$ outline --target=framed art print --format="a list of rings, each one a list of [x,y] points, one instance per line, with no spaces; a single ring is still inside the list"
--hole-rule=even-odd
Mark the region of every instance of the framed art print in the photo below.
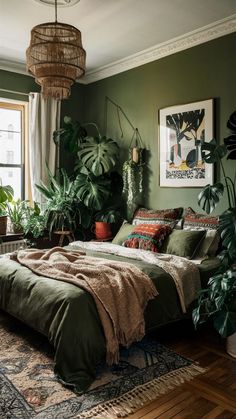
[[[160,186],[165,187],[202,187],[213,182],[213,164],[207,164],[202,160],[201,151],[201,144],[205,141],[211,141],[213,137],[213,99],[161,109],[159,112],[160,131],[159,136],[159,157],[160,179]]]

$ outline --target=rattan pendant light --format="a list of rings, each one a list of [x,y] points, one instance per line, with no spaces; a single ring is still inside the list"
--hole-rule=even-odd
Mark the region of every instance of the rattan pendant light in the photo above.
[[[69,98],[72,84],[85,73],[85,65],[86,53],[82,46],[81,36],[81,32],[73,26],[63,23],[57,22],[57,0],[55,0],[55,22],[44,23],[36,26],[31,30],[31,41],[26,53],[27,70],[34,76],[36,81],[41,87],[41,91],[44,97],[52,97],[59,100]]]

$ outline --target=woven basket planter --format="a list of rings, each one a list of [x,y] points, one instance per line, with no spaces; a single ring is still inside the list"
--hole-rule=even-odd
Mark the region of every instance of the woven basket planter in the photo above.
[[[6,235],[7,225],[7,216],[0,216],[0,235]]]

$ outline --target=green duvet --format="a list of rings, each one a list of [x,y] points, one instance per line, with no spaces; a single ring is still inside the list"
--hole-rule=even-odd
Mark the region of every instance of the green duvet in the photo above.
[[[55,371],[63,382],[78,392],[86,390],[94,379],[96,366],[105,356],[105,341],[103,331],[94,301],[90,294],[72,284],[67,283],[44,277],[38,276],[16,262],[5,258],[0,258],[0,307],[17,318],[48,337],[55,350]],[[150,301],[145,312],[146,329],[148,331],[161,325],[180,319],[182,315],[180,304],[174,283],[171,277],[160,268],[144,262],[129,259],[128,263],[133,263],[151,277],[159,293],[158,297],[154,300]],[[87,251],[89,255],[109,258],[121,261],[127,261],[124,257],[109,255]],[[204,273],[204,278],[217,268],[214,260],[207,268],[201,269]]]

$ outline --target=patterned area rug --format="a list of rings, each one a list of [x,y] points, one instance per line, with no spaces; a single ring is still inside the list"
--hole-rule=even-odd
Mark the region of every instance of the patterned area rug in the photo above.
[[[146,338],[142,341],[133,345],[128,349],[121,350],[120,363],[112,367],[100,364],[97,370],[97,378],[89,390],[82,395],[78,396],[61,385],[57,380],[53,372],[53,351],[46,338],[4,313],[0,311],[0,419],[58,419],[91,418],[112,419],[118,417],[124,417],[142,407],[142,405],[198,374],[204,371],[203,369],[158,343],[154,339]]]

